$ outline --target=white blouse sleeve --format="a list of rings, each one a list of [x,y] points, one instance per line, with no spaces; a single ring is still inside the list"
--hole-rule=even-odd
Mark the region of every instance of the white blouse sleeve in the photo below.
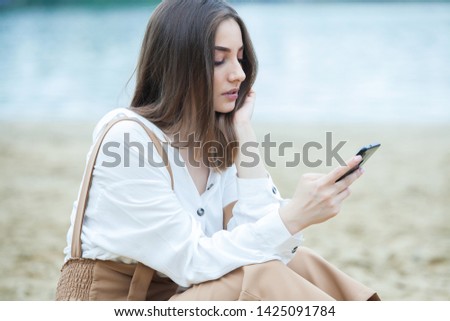
[[[96,163],[92,185],[96,190],[90,198],[83,229],[85,237],[89,236],[89,242],[109,252],[141,262],[166,275],[181,286],[187,286],[218,278],[241,266],[277,259],[288,261],[299,242],[289,232],[284,225],[278,213],[278,207],[274,205],[267,206],[261,218],[235,227],[232,231],[222,230],[209,237],[204,234],[199,223],[181,205],[170,185],[170,177],[165,167],[154,165],[163,162],[154,148],[148,149],[148,136],[141,127],[133,122],[124,121],[115,125],[106,136]],[[149,157],[153,158],[153,167],[149,161]]]
[[[239,178],[237,175],[236,167],[232,166],[227,171],[225,178],[225,185],[223,198],[224,202],[224,207],[233,201],[237,201],[233,208],[233,215],[227,226],[227,230],[231,230],[237,226],[249,222],[253,222],[274,211],[278,211],[283,200],[280,195],[277,188],[273,182],[269,173],[267,173],[267,177],[251,179],[245,178]]]

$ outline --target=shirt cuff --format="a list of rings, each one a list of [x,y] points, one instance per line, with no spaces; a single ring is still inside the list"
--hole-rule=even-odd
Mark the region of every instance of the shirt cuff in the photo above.
[[[294,256],[298,248],[303,243],[303,234],[300,232],[294,235],[289,232],[283,222],[278,212],[272,212],[259,220],[255,223],[257,227],[258,235],[264,245],[265,251],[271,252],[279,258],[283,263],[287,264]]]

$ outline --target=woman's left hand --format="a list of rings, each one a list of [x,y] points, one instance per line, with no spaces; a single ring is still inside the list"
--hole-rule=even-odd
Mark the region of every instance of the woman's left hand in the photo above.
[[[243,178],[267,178],[267,173],[263,161],[258,161],[254,163],[255,158],[261,160],[262,158],[259,154],[257,139],[255,132],[251,123],[251,120],[254,108],[255,98],[255,93],[253,89],[251,89],[244,102],[241,108],[234,113],[233,123],[237,140],[239,144],[238,152],[235,161],[238,177]],[[240,148],[246,144],[247,144],[246,150],[252,154],[243,153],[243,148]],[[252,166],[243,166],[244,163],[252,163]]]
[[[242,106],[234,115],[233,121],[235,125],[246,124],[250,123],[253,113],[256,96],[255,90],[251,89],[246,98]]]

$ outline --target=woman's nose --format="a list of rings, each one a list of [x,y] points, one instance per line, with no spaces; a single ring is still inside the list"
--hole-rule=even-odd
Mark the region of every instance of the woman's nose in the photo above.
[[[231,71],[230,69],[229,78],[230,82],[235,82],[237,81],[242,82],[245,80],[246,76],[241,64],[239,61],[236,61],[233,65]]]

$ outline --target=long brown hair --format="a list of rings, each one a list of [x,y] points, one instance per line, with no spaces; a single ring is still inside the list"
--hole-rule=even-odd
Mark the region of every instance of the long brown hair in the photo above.
[[[218,142],[223,149],[221,153],[208,153],[208,166],[218,169],[223,169],[232,164],[236,156],[232,151],[236,144],[236,136],[232,121],[235,111],[241,107],[255,80],[257,69],[257,60],[249,34],[244,23],[235,10],[224,1],[218,0],[165,0],[154,11],[147,26],[136,70],[136,87],[130,108],[152,122],[165,132],[171,134],[182,133],[193,134],[196,142],[203,144],[210,142]],[[244,54],[242,64],[246,77],[240,88],[236,107],[231,113],[215,113],[213,103],[214,51],[216,30],[221,22],[230,18],[234,19],[240,27],[244,46]]]

